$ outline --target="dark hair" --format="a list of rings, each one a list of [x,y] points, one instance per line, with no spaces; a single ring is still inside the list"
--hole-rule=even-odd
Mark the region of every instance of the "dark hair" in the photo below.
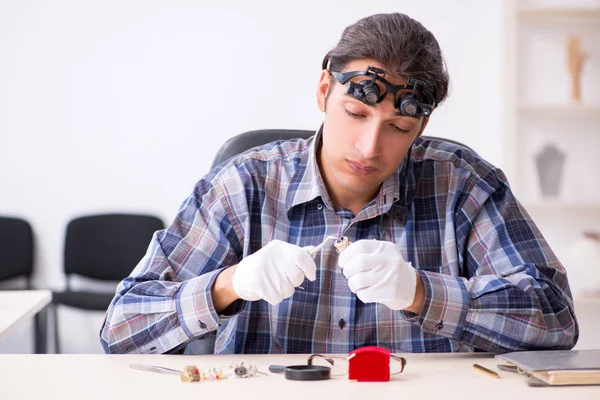
[[[397,76],[410,77],[424,81],[427,89],[431,91],[438,106],[448,96],[449,77],[443,56],[438,43],[433,34],[419,22],[401,13],[390,14],[377,14],[364,18],[345,28],[337,45],[327,53],[323,61],[323,69],[340,72],[349,62],[360,59],[374,59],[383,65],[388,73]]]

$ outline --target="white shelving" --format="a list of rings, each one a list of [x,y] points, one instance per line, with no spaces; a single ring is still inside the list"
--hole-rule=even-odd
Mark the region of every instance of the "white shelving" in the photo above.
[[[521,114],[528,114],[547,117],[586,118],[600,118],[600,106],[573,104],[523,104],[518,107],[518,112]]]
[[[526,1],[511,0],[506,3],[505,25],[506,29],[505,54],[506,66],[505,162],[504,169],[518,198],[527,206],[542,209],[554,209],[558,212],[565,213],[583,209],[593,213],[600,213],[600,163],[594,163],[600,151],[600,60],[600,5],[588,2],[578,4],[570,0],[544,0]],[[569,168],[564,168],[560,183],[567,192],[556,198],[540,198],[538,176],[533,158],[543,145],[549,143],[555,144],[565,152]],[[582,80],[582,102],[574,103],[570,101],[570,78],[566,64],[566,39],[573,34],[581,37],[586,58]],[[590,189],[575,194],[572,189],[583,188],[588,189],[594,186],[599,186],[597,193],[590,195]],[[587,180],[580,175],[580,171],[588,171]],[[590,180],[590,176],[598,178],[597,183]],[[563,200],[564,196],[578,200]]]
[[[564,263],[569,264],[570,247],[584,231],[600,231],[600,1],[552,0],[508,0],[505,4],[504,66],[505,114],[504,170],[518,199],[529,213],[557,255]],[[556,197],[543,197],[535,157],[548,144],[555,145],[565,156],[561,175],[556,177],[561,189]],[[581,102],[571,102],[571,77],[568,73],[566,43],[573,34],[580,38],[586,58],[581,79]]]
[[[587,20],[600,20],[600,9],[588,7],[562,8],[539,8],[520,8],[517,12],[519,18],[526,20],[533,21],[537,20],[553,22],[572,20],[576,21],[584,19]]]
[[[579,201],[575,200],[551,199],[543,199],[539,200],[534,200],[523,203],[524,206],[529,209],[534,209],[567,211],[596,212],[600,212],[600,199],[596,200]]]

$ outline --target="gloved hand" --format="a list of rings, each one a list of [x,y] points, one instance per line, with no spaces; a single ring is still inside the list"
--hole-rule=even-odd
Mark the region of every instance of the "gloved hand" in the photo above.
[[[274,240],[261,249],[251,255],[244,258],[237,266],[232,278],[233,289],[241,299],[252,301],[263,299],[273,305],[278,304],[284,299],[292,296],[296,287],[302,284],[305,277],[311,281],[316,280],[316,264],[308,252],[312,247],[304,248],[278,240]]]
[[[363,303],[376,302],[381,303],[394,310],[404,309],[412,305],[415,297],[417,281],[416,270],[408,263],[404,259],[394,243],[386,241],[370,240],[360,240],[351,244],[341,253],[338,262],[348,280],[349,287]]]

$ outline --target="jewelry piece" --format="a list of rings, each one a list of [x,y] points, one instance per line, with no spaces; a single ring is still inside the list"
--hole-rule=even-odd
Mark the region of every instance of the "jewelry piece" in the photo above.
[[[222,370],[219,368],[214,367],[203,371],[201,375],[201,380],[208,380],[213,381],[227,378],[227,376],[223,374]]]
[[[176,374],[180,376],[181,381],[186,382],[190,382],[213,381],[225,379],[228,377],[219,367],[214,367],[199,371],[196,365],[190,365],[186,366],[181,370],[152,365],[134,364],[130,364],[130,368],[145,371],[169,374]],[[253,365],[243,362],[240,364],[231,364],[229,368],[235,368],[235,372],[231,371],[235,377],[243,377],[243,378],[255,376],[257,374],[266,374],[261,372]]]
[[[338,254],[340,254],[351,244],[347,236],[342,236],[334,242],[334,247],[335,247]]]
[[[257,374],[261,374],[267,376],[269,375],[265,373],[260,371],[259,371],[257,367],[244,361],[240,363],[232,363],[229,365],[230,371],[230,375],[235,378],[247,378],[256,376]]]
[[[184,368],[180,375],[181,381],[186,382],[197,382],[201,380],[201,377],[199,371],[197,367],[193,365],[191,365],[184,367]]]

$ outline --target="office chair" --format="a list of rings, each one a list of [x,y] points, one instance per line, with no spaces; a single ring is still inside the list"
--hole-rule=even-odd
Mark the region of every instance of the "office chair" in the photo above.
[[[0,217],[0,254],[3,258],[0,262],[0,281],[5,281],[18,278],[24,278],[25,282],[25,287],[29,290],[33,289],[32,281],[32,277],[34,265],[34,239],[33,230],[30,224],[24,219],[9,217]],[[34,318],[34,349],[36,354],[46,353],[46,317],[47,311],[46,308],[37,313]]]
[[[225,142],[214,157],[211,169],[235,156],[240,154],[252,148],[278,140],[285,140],[298,138],[307,139],[316,133],[315,131],[305,130],[266,129],[268,130],[257,130],[245,132],[231,138]],[[466,145],[454,140],[424,135],[423,138],[444,141],[473,150]]]
[[[12,279],[21,277],[25,278],[27,290],[32,288],[31,278],[33,271],[34,243],[32,227],[28,222],[22,219],[9,217],[0,217],[0,252],[3,256],[0,266],[0,281]]]
[[[55,345],[55,352],[60,354],[59,334],[57,308],[62,305],[84,310],[97,311],[106,311],[114,296],[114,292],[110,293],[95,291],[78,291],[71,290],[70,277],[76,275],[101,281],[108,281],[117,283],[127,277],[145,254],[151,239],[155,232],[164,228],[164,224],[159,218],[149,215],[115,214],[100,214],[75,218],[67,224],[64,252],[64,272],[66,276],[66,291],[53,293],[53,306]]]

